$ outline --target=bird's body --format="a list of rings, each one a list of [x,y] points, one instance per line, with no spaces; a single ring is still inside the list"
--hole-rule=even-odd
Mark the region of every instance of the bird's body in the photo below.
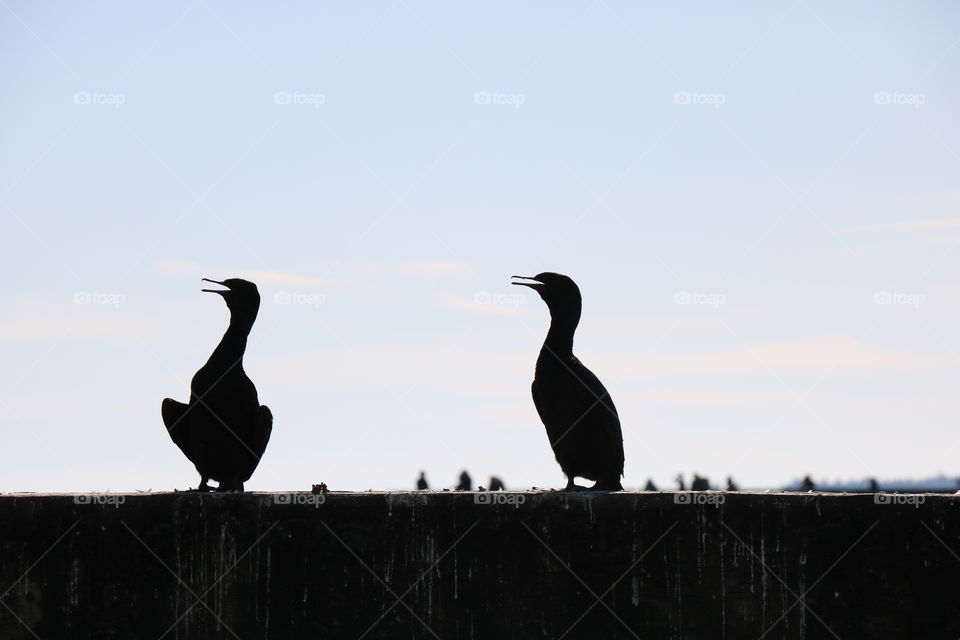
[[[706,491],[710,490],[710,486],[708,478],[700,476],[698,473],[694,473],[693,479],[691,485],[691,491]]]
[[[243,369],[243,359],[247,337],[255,319],[259,305],[259,297],[254,284],[242,280],[232,279],[218,283],[228,287],[229,291],[213,291],[224,296],[231,311],[231,320],[228,329],[206,364],[197,371],[192,380],[189,405],[168,398],[163,401],[161,409],[163,420],[173,441],[194,464],[201,477],[200,490],[207,490],[208,479],[218,481],[220,491],[242,491],[244,482],[250,478],[265,451],[272,429],[272,414],[268,408],[259,404],[256,388]]]
[[[536,289],[551,310],[551,325],[537,360],[532,392],[534,403],[545,428],[556,458],[568,480],[567,490],[579,488],[574,482],[576,476],[596,481],[594,488],[600,490],[622,490],[620,478],[623,474],[624,458],[621,426],[615,405],[602,383],[572,352],[574,334],[580,318],[581,302],[579,290],[571,279],[560,274],[544,273],[534,276],[535,283],[517,283]]]

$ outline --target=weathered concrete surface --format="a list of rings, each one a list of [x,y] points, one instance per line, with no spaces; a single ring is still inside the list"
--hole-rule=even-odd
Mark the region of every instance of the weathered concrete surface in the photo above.
[[[183,493],[99,497],[104,504],[78,504],[75,496],[0,496],[0,638],[243,638],[452,638],[734,638],[957,638],[960,631],[960,500],[952,496],[923,496],[923,504],[877,504],[871,495],[726,494],[724,504],[677,504],[673,493],[570,494],[554,493],[501,494],[523,504],[477,504],[473,493],[330,493],[322,505],[309,494],[196,495]]]

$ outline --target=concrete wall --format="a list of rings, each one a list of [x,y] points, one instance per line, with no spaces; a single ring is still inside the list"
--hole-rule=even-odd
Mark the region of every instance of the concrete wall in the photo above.
[[[674,493],[569,494],[555,493],[500,494],[500,504],[476,504],[475,493],[333,493],[325,496],[269,494],[221,495],[169,494],[90,496],[0,496],[0,638],[243,638],[445,638],[734,638],[958,638],[960,631],[960,503],[955,496],[900,497],[900,504],[877,504],[871,495],[699,494],[708,503],[678,504]]]

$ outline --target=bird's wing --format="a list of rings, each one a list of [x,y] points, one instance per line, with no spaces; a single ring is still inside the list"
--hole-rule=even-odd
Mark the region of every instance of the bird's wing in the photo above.
[[[271,436],[273,419],[272,413],[267,406],[261,405],[256,412],[254,420],[252,432],[248,432],[250,436],[245,440],[244,461],[240,474],[242,481],[249,480],[259,464]]]
[[[256,455],[258,459],[263,455],[269,441],[272,431],[273,416],[269,408],[265,405],[261,405],[257,413],[254,432],[254,437],[251,448]]]
[[[531,386],[531,392],[535,407],[542,422],[547,423],[547,417],[545,413],[547,408],[542,395],[538,391],[538,386],[535,379]]]
[[[598,403],[590,411],[597,416],[597,422],[602,425],[603,430],[611,445],[619,463],[620,471],[622,476],[624,459],[622,430],[617,410],[609,393],[596,375],[574,357],[572,361],[572,370],[580,381],[591,390],[594,397],[590,401]]]
[[[171,438],[174,442],[188,458],[192,459],[189,444],[189,433],[190,429],[188,413],[189,405],[178,402],[170,398],[167,398],[162,401],[161,410],[162,419]]]

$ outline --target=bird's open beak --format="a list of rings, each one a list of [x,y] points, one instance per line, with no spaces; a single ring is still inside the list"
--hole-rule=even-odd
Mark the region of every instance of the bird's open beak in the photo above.
[[[510,278],[525,280],[530,280],[533,282],[511,282],[511,284],[516,285],[526,286],[531,288],[539,292],[545,287],[545,284],[536,280],[536,279],[532,277],[514,275]]]
[[[208,292],[217,293],[223,295],[230,291],[229,286],[222,282],[206,278],[202,278],[202,281],[210,282],[216,284],[227,287],[227,290],[202,289],[203,292]]]

